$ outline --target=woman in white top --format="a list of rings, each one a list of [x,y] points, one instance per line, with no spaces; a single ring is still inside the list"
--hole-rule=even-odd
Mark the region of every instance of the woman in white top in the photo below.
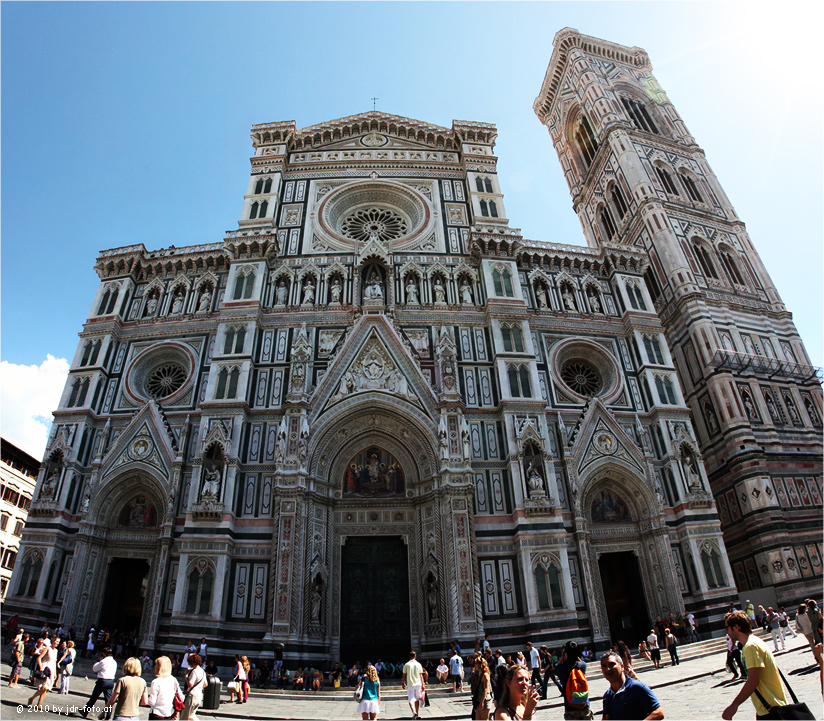
[[[76,658],[76,651],[74,641],[68,640],[66,648],[58,662],[62,670],[61,679],[60,694],[69,694],[70,677],[73,671],[73,665]]]
[[[199,655],[195,653],[190,653],[188,659],[190,669],[186,675],[186,683],[185,706],[179,718],[183,721],[198,721],[196,714],[197,709],[202,705],[203,697],[203,687],[206,681],[206,676],[204,671],[201,667],[201,659]]]
[[[203,662],[205,664],[207,657],[208,646],[205,638],[202,638],[198,649],[198,654],[200,655]]]
[[[190,640],[185,650],[183,658],[181,662],[181,668],[184,670],[184,674],[190,669],[191,665],[189,662],[189,656],[197,651],[193,641]]]
[[[149,719],[172,719],[176,714],[173,703],[175,696],[181,692],[177,679],[171,676],[172,665],[170,659],[166,656],[159,656],[154,663],[155,677],[151,684],[148,696],[148,701],[150,708]]]
[[[56,677],[57,655],[58,651],[57,647],[60,641],[59,637],[55,637],[51,643],[45,643],[36,661],[36,669],[44,673],[45,677],[41,679],[39,686],[35,692],[28,701],[28,706],[40,706],[48,692],[52,687]]]

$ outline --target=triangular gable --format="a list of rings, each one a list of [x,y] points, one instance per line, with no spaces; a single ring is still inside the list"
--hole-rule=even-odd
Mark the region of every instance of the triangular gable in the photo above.
[[[128,470],[143,470],[158,478],[168,481],[175,455],[169,433],[166,428],[159,408],[154,400],[149,400],[135,415],[105,455],[100,471],[100,477],[103,483]]]
[[[362,316],[352,329],[312,396],[313,421],[324,411],[340,402],[367,392],[385,393],[421,408],[433,419],[439,417],[436,408],[437,398],[429,383],[415,362],[406,346],[383,315]]]
[[[646,477],[646,463],[642,452],[631,438],[600,401],[595,399],[589,405],[576,427],[576,434],[572,443],[571,452],[574,459],[573,463],[579,478],[589,473],[601,463],[615,462],[637,472],[642,477]]]

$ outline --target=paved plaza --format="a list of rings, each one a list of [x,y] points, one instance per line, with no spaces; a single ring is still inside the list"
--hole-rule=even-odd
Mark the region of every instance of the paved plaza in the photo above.
[[[736,694],[741,682],[729,682],[730,674],[724,670],[724,653],[713,654],[684,661],[678,667],[666,666],[658,670],[646,670],[639,673],[641,680],[652,688],[661,702],[667,719],[720,720],[721,713]],[[227,704],[224,673],[224,691],[220,708],[214,711],[202,710],[197,715],[202,719],[358,719],[357,707],[350,690],[296,693],[253,690],[246,705]],[[3,688],[0,719],[49,719],[72,716],[70,706],[83,706],[93,685],[92,677],[83,678],[90,668],[89,663],[79,664],[71,682],[72,692],[66,697],[52,692],[47,696],[48,710],[34,711],[23,706],[33,690],[25,684],[15,689],[7,688],[9,666],[2,663]],[[800,700],[805,701],[819,718],[824,718],[817,666],[803,636],[787,639],[787,650],[776,655],[776,659]],[[432,686],[431,706],[421,711],[422,720],[470,718],[470,694],[451,694],[442,686]],[[398,686],[386,686],[379,719],[412,718],[404,694]],[[597,719],[602,709],[601,699],[607,687],[597,663],[591,663],[588,675],[593,708]],[[538,704],[538,719],[563,719],[561,696],[550,687],[549,699]],[[755,711],[748,703],[742,706],[735,719],[753,719]],[[148,719],[148,709],[141,707],[141,719]],[[24,669],[23,678],[28,678],[28,671]]]

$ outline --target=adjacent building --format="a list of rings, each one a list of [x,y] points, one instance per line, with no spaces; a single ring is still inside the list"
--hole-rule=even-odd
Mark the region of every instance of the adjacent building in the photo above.
[[[0,601],[5,602],[9,585],[32,498],[34,493],[36,480],[40,464],[36,459],[4,439],[0,439],[0,478],[2,482],[2,490],[0,494]]]
[[[566,30],[560,31],[535,110],[554,142],[585,230],[587,246],[526,239],[510,221],[496,168],[495,125],[454,120],[450,128],[375,111],[301,128],[288,121],[253,126],[251,169],[237,226],[214,243],[149,251],[141,244],[101,252],[94,267],[101,278],[55,419],[9,605],[22,614],[78,626],[136,627],[143,647],[169,650],[205,634],[215,654],[262,653],[278,642],[305,659],[403,658],[410,647],[438,655],[453,638],[468,646],[488,632],[500,647],[520,647],[529,638],[555,647],[571,637],[602,648],[612,639],[639,640],[656,617],[693,611],[702,623],[716,623],[740,590],[768,587],[786,604],[821,587],[821,388],[794,325],[704,155],[654,77],[647,54]]]

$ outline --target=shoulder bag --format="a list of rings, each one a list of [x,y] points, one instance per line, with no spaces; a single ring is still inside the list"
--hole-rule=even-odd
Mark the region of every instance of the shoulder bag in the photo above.
[[[359,702],[362,700],[364,689],[362,682],[355,691],[353,696],[355,701]]]
[[[806,703],[800,703],[784,675],[778,668],[780,676],[787,688],[794,703],[790,704],[775,706],[770,706],[756,688],[754,692],[769,714],[776,713],[775,717],[779,719],[806,721],[813,721],[817,718],[810,710]]]

